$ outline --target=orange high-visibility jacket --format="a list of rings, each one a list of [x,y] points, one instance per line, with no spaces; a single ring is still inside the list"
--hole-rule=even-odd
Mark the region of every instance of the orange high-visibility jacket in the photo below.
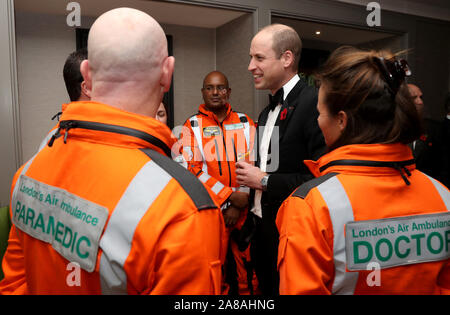
[[[58,128],[59,124],[59,119],[62,114],[66,109],[69,105],[70,104],[63,104],[62,107],[61,112],[57,113],[52,119],[53,120],[57,118],[58,116],[58,123],[50,130],[46,136],[42,141],[39,147],[38,151],[42,150],[48,143],[52,137],[55,133]]]
[[[194,115],[185,122],[180,138],[182,145],[183,153],[188,165],[188,169],[213,190],[218,195],[221,200],[225,201],[229,196],[233,190],[240,190],[236,182],[235,163],[241,159],[251,160],[250,152],[252,152],[255,132],[255,125],[251,118],[247,115],[242,113],[234,112],[229,104],[227,104],[227,115],[224,121],[220,123],[214,113],[208,110],[204,104],[200,105],[198,114]]]
[[[70,104],[61,118],[59,136],[55,138],[16,173],[13,181],[10,206],[13,225],[10,235],[9,245],[2,266],[6,277],[0,284],[0,294],[220,294],[221,276],[221,239],[225,230],[222,215],[203,185],[191,174],[167,157],[175,140],[166,126],[154,119],[127,112],[96,102],[78,102]]]
[[[416,169],[411,151],[405,144],[375,144],[370,145],[349,145],[336,149],[315,162],[309,161],[305,162],[317,178],[299,187],[283,204],[278,213],[277,224],[280,235],[278,266],[280,274],[280,294],[437,294],[450,292],[450,264],[449,260],[450,232],[450,192],[445,186]]]

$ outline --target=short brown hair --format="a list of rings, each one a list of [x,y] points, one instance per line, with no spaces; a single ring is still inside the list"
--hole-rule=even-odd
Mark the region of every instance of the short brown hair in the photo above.
[[[276,54],[277,58],[281,58],[281,55],[288,50],[292,52],[295,58],[294,63],[295,70],[298,70],[302,49],[302,42],[297,32],[292,28],[288,26],[281,24],[272,24],[262,29],[261,31],[268,31],[272,33],[273,39],[273,44],[272,48]]]
[[[390,143],[400,142],[405,144],[415,141],[420,135],[422,130],[420,118],[411,99],[406,83],[402,79],[394,89],[388,84],[378,64],[387,60],[393,60],[393,54],[387,51],[366,51],[347,46],[343,46],[334,51],[316,76],[325,89],[325,103],[331,115],[336,115],[343,110],[347,115],[348,119],[346,128],[338,140],[332,146],[331,150],[344,145],[353,144]]]

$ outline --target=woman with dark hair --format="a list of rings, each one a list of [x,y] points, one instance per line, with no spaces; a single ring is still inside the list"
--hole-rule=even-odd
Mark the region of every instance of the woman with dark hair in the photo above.
[[[304,161],[317,178],[299,187],[282,205],[277,215],[277,225],[280,235],[278,266],[280,273],[280,294],[438,294],[446,291],[450,294],[450,265],[449,260],[450,230],[450,191],[439,182],[415,169],[413,156],[407,144],[421,136],[420,121],[404,80],[410,72],[404,60],[399,61],[388,52],[364,51],[350,47],[341,47],[332,54],[318,75],[321,84],[318,103],[319,125],[324,135],[329,152],[317,161]]]
[[[168,115],[168,111],[167,106],[164,101],[162,102],[161,102],[156,114],[156,116],[155,118],[159,121],[167,125]]]

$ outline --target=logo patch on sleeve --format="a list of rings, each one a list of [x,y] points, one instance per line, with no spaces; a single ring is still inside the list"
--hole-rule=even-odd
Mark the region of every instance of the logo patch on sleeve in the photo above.
[[[106,208],[74,195],[62,189],[44,184],[21,174],[15,188],[12,201],[12,221],[20,230],[29,235],[44,242],[51,244],[56,251],[69,261],[78,263],[87,273],[95,270],[100,237],[110,214]]]
[[[209,127],[205,127],[203,130],[204,137],[220,136],[221,135],[221,131],[220,127],[215,126],[211,126]]]
[[[346,252],[347,262],[347,270],[354,271],[366,270],[367,265],[372,262],[378,263],[382,269],[406,265],[445,260],[450,258],[450,213],[447,212],[433,214],[413,216],[367,221],[350,222],[346,224],[345,231]]]

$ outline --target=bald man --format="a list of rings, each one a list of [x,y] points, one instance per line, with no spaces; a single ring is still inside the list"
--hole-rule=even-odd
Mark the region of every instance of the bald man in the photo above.
[[[250,48],[250,62],[248,70],[252,73],[256,89],[270,91],[270,104],[263,110],[258,119],[258,157],[256,167],[244,161],[237,164],[237,183],[253,188],[251,211],[247,224],[256,228],[251,246],[252,259],[256,266],[257,275],[263,294],[270,295],[278,294],[279,279],[277,271],[278,233],[275,222],[278,210],[284,200],[300,185],[314,177],[302,161],[318,159],[325,151],[325,145],[322,134],[317,123],[317,92],[297,75],[302,46],[301,39],[295,30],[285,25],[275,24],[264,28],[253,38]]]
[[[3,265],[5,278],[0,284],[0,294],[219,294],[221,279],[221,238],[224,226],[220,211],[202,184],[190,173],[168,158],[175,140],[166,126],[154,118],[164,93],[169,90],[174,66],[174,57],[168,57],[165,35],[158,23],[150,16],[134,9],[120,8],[105,13],[96,20],[89,34],[89,59],[81,63],[81,71],[91,95],[92,101],[71,103],[63,113],[58,130],[46,147],[16,172],[12,187],[13,194],[10,207],[13,226]]]
[[[431,119],[425,118],[425,106],[423,100],[423,94],[420,88],[414,84],[408,84],[408,87],[410,94],[412,100],[422,121],[423,133],[420,138],[413,142],[410,146],[413,152],[414,157],[416,161],[416,168],[430,176],[444,183],[445,184],[449,182],[447,168],[449,158],[445,151],[445,147],[449,141],[447,137],[445,137],[443,130],[444,126],[442,121],[438,121]]]
[[[249,154],[252,149],[255,126],[251,118],[246,114],[234,111],[229,103],[231,91],[227,77],[222,72],[214,71],[205,76],[203,86],[201,90],[204,102],[198,109],[198,113],[190,117],[185,123],[180,139],[183,145],[183,154],[188,164],[188,169],[213,190],[221,201],[224,220],[227,227],[224,239],[224,247],[229,249],[226,262],[227,280],[230,290],[224,290],[231,294],[251,294],[257,292],[256,277],[251,276],[255,273],[249,268],[250,262],[249,251],[241,252],[234,240],[230,240],[230,235],[240,230],[247,214],[248,206],[249,188],[239,186],[236,181],[235,165],[237,160]]]

